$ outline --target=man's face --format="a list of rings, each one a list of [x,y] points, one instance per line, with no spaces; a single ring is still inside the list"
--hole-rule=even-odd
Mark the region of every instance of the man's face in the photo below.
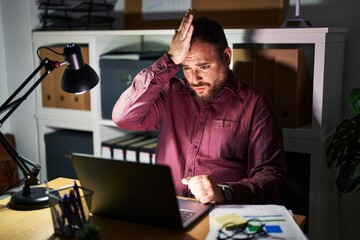
[[[213,100],[220,92],[224,85],[228,75],[228,68],[231,58],[231,52],[230,48],[225,49],[224,53],[220,56],[217,52],[215,46],[209,43],[201,41],[195,41],[192,45],[183,63],[182,62],[183,72],[185,77],[189,83],[191,88],[199,100],[203,102],[208,102]]]

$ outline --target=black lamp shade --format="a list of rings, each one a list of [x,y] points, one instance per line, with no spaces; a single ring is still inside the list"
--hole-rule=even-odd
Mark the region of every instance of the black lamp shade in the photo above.
[[[79,93],[87,91],[91,89],[97,85],[99,81],[99,78],[96,72],[88,65],[84,62],[80,47],[76,44],[72,43],[65,46],[64,51],[64,58],[68,64],[62,76],[62,81],[61,85],[62,89],[66,92],[73,93]]]

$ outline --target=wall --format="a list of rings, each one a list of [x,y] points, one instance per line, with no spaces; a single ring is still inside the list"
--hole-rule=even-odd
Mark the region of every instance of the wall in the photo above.
[[[33,70],[33,57],[31,35],[31,31],[34,25],[37,21],[37,16],[33,9],[36,7],[36,1],[20,0],[14,0],[10,1],[4,0],[0,0],[1,16],[1,32],[0,37],[1,61],[6,61],[1,66],[1,89],[8,89],[8,94],[2,94],[2,100],[6,99],[10,94],[14,92]],[[36,122],[34,118],[35,108],[35,97],[33,93],[7,120],[12,128],[4,130],[13,132],[15,135],[19,154],[37,163],[38,161],[38,152],[37,137]],[[5,84],[4,77],[8,78]]]
[[[358,64],[360,57],[360,16],[359,12],[360,6],[360,1],[356,0],[349,0],[345,1],[339,0],[308,0],[302,1],[301,14],[301,18],[310,20],[314,26],[319,26],[346,27],[348,30],[345,54],[344,75],[343,87],[342,94],[343,94],[342,101],[343,114],[344,118],[348,118],[354,115],[351,109],[348,99],[348,93],[355,87],[360,88],[360,70]],[[360,236],[360,229],[358,225],[358,216],[360,216],[360,192],[343,195],[339,200],[338,212],[340,220],[340,239],[352,239],[356,236]],[[295,10],[293,5],[291,6],[287,3],[285,18],[293,18]],[[338,99],[334,99],[334,101],[338,101]]]
[[[343,93],[342,106],[343,104],[343,113],[344,117],[350,117],[353,115],[347,96],[353,87],[360,87],[360,73],[359,68],[356,63],[360,61],[360,44],[359,46],[360,38],[360,16],[359,12],[360,6],[360,1],[356,0],[349,0],[345,1],[341,0],[303,0],[301,8],[301,18],[310,20],[315,27],[329,26],[330,27],[344,27],[348,28],[345,58],[344,72]],[[293,3],[290,7],[287,1],[285,16],[287,18],[293,18],[295,12]],[[290,3],[295,1],[291,0]]]
[[[0,54],[0,104],[1,104],[6,100],[8,93],[7,75],[6,72],[6,61],[5,56],[4,54]],[[2,18],[0,17],[0,53],[4,53],[5,52],[4,35],[2,20]],[[4,134],[10,131],[10,122],[5,122],[3,126],[1,126],[1,130]],[[2,15],[1,10],[2,12],[1,3],[0,5],[0,15],[1,17]]]

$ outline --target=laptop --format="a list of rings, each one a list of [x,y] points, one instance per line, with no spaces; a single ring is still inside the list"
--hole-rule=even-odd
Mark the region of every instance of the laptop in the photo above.
[[[186,229],[195,222],[212,209],[213,204],[203,204],[196,200],[185,198],[177,197],[175,191],[170,168],[167,166],[124,161],[97,157],[85,154],[73,153],[71,156],[72,161],[77,177],[81,185],[94,191],[90,210],[92,214],[105,217],[168,228],[173,229]]]

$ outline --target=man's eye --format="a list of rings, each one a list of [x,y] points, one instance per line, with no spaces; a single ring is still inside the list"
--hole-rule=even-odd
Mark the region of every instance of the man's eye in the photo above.
[[[200,69],[204,70],[209,68],[211,66],[207,65],[203,65],[199,67],[201,68]]]
[[[187,67],[183,67],[182,69],[185,71],[189,70],[191,68]]]

